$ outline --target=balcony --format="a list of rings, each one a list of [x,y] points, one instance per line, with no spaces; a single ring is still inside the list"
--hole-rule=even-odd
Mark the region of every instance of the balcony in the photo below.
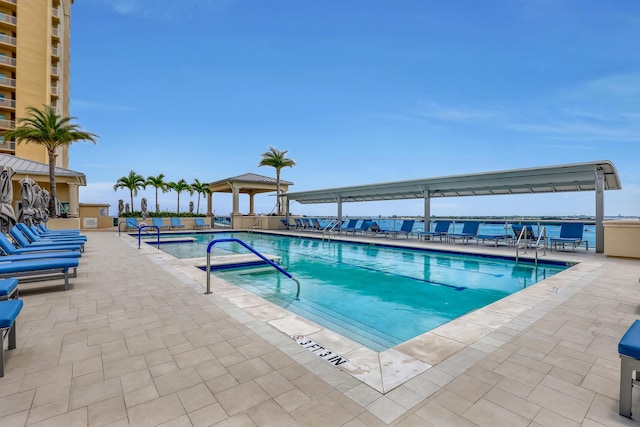
[[[0,98],[0,108],[15,110],[16,102],[16,101],[12,99]]]
[[[15,16],[9,15],[5,13],[0,12],[0,24],[4,25],[8,25],[15,28],[17,20]]]
[[[5,56],[7,55],[0,55],[0,66],[8,66],[14,68],[16,67],[16,58]]]
[[[58,26],[53,26],[51,30],[52,37],[55,39],[59,39],[60,37],[60,31]]]
[[[4,87],[15,88],[16,86],[16,80],[12,78],[5,77],[1,75],[0,76],[0,87]]]
[[[0,34],[0,43],[2,44],[9,45],[15,47],[16,45],[16,38],[12,36],[9,36],[5,34]]]
[[[0,119],[0,130],[10,130],[15,129],[15,121],[13,120],[8,120]]]
[[[56,44],[55,46],[52,46],[51,51],[52,56],[57,57],[55,58],[59,57],[59,48]]]
[[[17,0],[0,0],[0,5],[4,7],[13,11],[15,11],[16,10]]]
[[[58,98],[60,95],[60,91],[57,85],[52,85],[51,88],[51,97],[54,98]]]
[[[8,152],[12,153],[15,152],[15,145],[16,147],[15,141],[5,141],[3,137],[0,137],[0,152]]]
[[[52,10],[52,17],[59,20],[61,16],[61,12],[60,7],[53,7]]]
[[[59,69],[57,65],[55,65],[51,67],[51,76],[57,78],[59,77]]]

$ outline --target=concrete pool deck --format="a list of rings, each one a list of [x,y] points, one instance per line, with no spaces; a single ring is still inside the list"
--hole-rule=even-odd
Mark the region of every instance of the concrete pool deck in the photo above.
[[[44,287],[47,282],[23,285],[24,308],[18,319],[18,348],[5,353],[5,377],[0,379],[0,425],[110,425],[114,426],[175,425],[317,426],[534,425],[638,425],[618,414],[619,361],[616,343],[640,313],[640,262],[578,251],[549,253],[546,258],[580,261],[580,265],[456,321],[376,356],[329,332],[321,330],[218,279],[212,281],[214,294],[204,295],[205,273],[148,245],[137,250],[137,240],[115,232],[88,232],[87,248],[69,292],[57,287],[27,293],[27,289]],[[281,330],[298,332],[349,360],[353,371],[335,366],[295,342]],[[372,238],[376,242],[513,255],[514,248],[407,241]],[[405,379],[408,364],[413,374]]]

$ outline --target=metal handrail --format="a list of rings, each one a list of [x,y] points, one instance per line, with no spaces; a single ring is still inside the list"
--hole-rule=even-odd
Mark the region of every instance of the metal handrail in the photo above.
[[[546,226],[544,226],[538,230],[538,237],[535,244],[535,263],[537,266],[538,260],[538,250],[540,245],[540,241],[543,240],[544,244],[543,246],[544,250],[543,252],[543,256],[546,256],[546,251],[547,247],[546,242],[547,242],[546,231]],[[525,237],[528,231],[527,226],[528,225],[524,225],[520,232],[517,240],[515,245],[516,247],[516,264],[519,260],[519,253],[520,243],[522,239],[529,240]],[[526,241],[524,247],[526,254],[527,252],[527,246]]]
[[[229,242],[234,242],[241,245],[257,256],[262,260],[273,267],[282,274],[296,282],[297,287],[296,300],[299,300],[300,288],[300,282],[289,273],[241,240],[234,238],[224,238],[222,239],[215,239],[210,242],[207,248],[207,263],[206,267],[207,279],[207,290],[204,294],[211,294],[210,278],[211,278],[210,272],[211,264],[210,266],[211,249],[216,243]]]
[[[255,226],[261,221],[261,217],[260,216],[256,216],[254,219],[250,224],[248,228],[248,232],[250,235],[253,231],[254,226]]]
[[[138,227],[138,249],[140,249],[141,243],[141,234],[143,230],[148,228],[152,228],[156,229],[157,235],[157,240],[158,250],[160,247],[160,229],[158,226],[152,225],[143,225]],[[145,234],[149,234],[151,233],[147,233]]]
[[[126,224],[127,223],[126,220],[124,221],[120,221],[118,224],[118,236],[120,236],[121,231],[121,227],[119,227],[123,224]]]
[[[325,233],[328,236],[327,239],[329,242],[331,239],[331,232],[333,232],[337,226],[342,224],[342,222],[337,220],[336,221],[335,223],[331,222],[325,227],[323,229],[323,233],[322,240],[324,241],[325,237]]]

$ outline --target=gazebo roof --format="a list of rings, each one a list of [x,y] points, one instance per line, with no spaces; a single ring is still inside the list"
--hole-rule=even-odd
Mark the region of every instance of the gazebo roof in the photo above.
[[[219,180],[208,184],[209,188],[212,192],[232,192],[232,187],[237,187],[241,193],[258,193],[275,191],[277,182],[275,178],[265,176],[253,173],[246,173],[244,174]],[[280,179],[280,185],[283,191],[287,191],[288,187],[289,186],[294,184],[292,182]]]
[[[33,161],[7,154],[0,154],[0,165],[11,167],[18,175],[44,176],[49,177],[49,165],[47,164]],[[55,173],[56,177],[60,177],[75,178],[79,181],[80,185],[86,185],[86,176],[82,173],[67,169],[58,167],[55,167]]]

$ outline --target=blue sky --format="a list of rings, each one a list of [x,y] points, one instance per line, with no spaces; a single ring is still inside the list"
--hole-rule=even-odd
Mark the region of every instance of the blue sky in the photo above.
[[[72,7],[70,113],[84,129],[100,136],[99,144],[73,144],[69,168],[86,173],[88,185],[80,189],[82,203],[110,203],[115,215],[118,199],[130,200],[128,190],[113,191],[114,182],[132,170],[144,176],[165,174],[167,181],[213,181],[250,172],[276,177],[274,168],[256,166],[269,145],[288,152],[297,165],[282,170],[282,178],[294,182],[293,191],[610,159],[618,170],[624,190],[605,192],[605,215],[640,215],[640,2],[633,0],[606,2],[599,0],[322,0],[77,0]],[[593,192],[543,195],[433,199],[431,215],[595,215]],[[422,215],[423,200],[344,204],[343,215]],[[336,215],[336,205],[292,205],[292,212],[313,215]],[[227,215],[232,209],[229,195],[215,194],[213,199],[216,215]],[[269,214],[276,203],[273,196],[256,197],[256,212]],[[173,191],[160,196],[161,209],[175,211],[178,196]],[[144,195],[154,205],[153,189],[139,192],[135,205]],[[195,198],[181,193],[181,212]],[[241,210],[248,213],[248,198],[241,201]]]

